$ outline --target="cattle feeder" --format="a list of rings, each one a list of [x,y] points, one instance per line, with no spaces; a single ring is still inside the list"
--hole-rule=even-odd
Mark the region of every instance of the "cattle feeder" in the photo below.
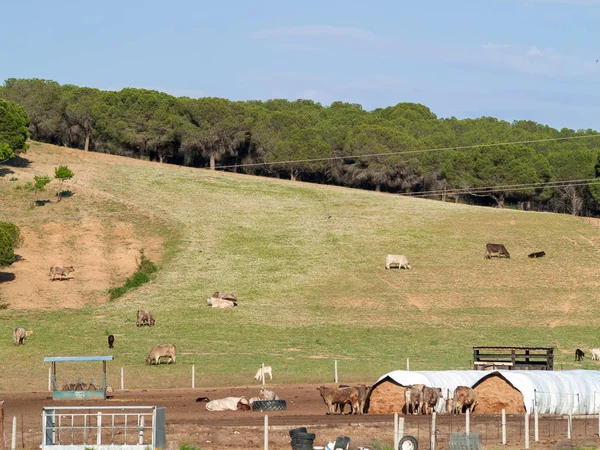
[[[94,399],[106,399],[107,383],[107,370],[106,361],[113,361],[113,356],[69,356],[65,357],[45,357],[43,361],[52,363],[51,373],[52,396],[53,400]],[[101,384],[96,384],[92,378],[88,384],[79,378],[75,383],[64,382],[61,386],[57,381],[57,362],[67,363],[68,362],[102,362],[102,377]]]

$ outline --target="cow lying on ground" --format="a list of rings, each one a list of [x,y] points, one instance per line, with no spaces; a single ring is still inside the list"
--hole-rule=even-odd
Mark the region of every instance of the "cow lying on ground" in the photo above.
[[[238,300],[236,296],[231,293],[223,292],[224,293],[217,291],[212,295],[213,298],[217,298],[221,299],[230,300],[236,302]]]
[[[263,370],[263,367],[259,368],[254,377],[255,380],[262,382],[264,376],[269,375],[271,381],[272,379],[272,367],[269,365],[265,365]]]
[[[25,338],[29,336],[34,333],[33,332],[32,330],[27,330],[27,332],[24,328],[18,327],[13,330],[13,345],[19,345],[24,344]]]
[[[410,263],[405,255],[395,255],[387,254],[386,259],[385,266],[386,270],[390,270],[391,265],[398,265],[399,269],[405,268],[410,269],[412,268],[412,264]]]
[[[214,400],[210,401],[206,404],[206,409],[210,411],[227,411],[229,410],[234,411],[239,409],[238,404],[249,406],[249,402],[246,398],[242,396],[243,397],[228,397]]]
[[[70,273],[75,271],[74,267],[72,266],[65,267],[58,265],[56,266],[52,266],[50,269],[50,274],[48,274],[52,277],[52,281],[53,281],[58,277],[60,277],[61,281],[65,276],[67,280],[70,279]]]
[[[595,349],[591,349],[590,351],[592,355],[591,359],[594,360],[600,360],[600,349],[598,348],[593,348]]]
[[[498,258],[502,257],[511,258],[509,253],[503,244],[497,244],[487,243],[486,246],[485,258],[490,259],[493,257],[498,257]]]
[[[458,386],[455,390],[453,400],[452,413],[455,414],[456,413],[461,414],[466,406],[472,414],[477,404],[477,392],[471,388],[464,386]]]
[[[237,306],[237,302],[232,300],[212,297],[208,297],[210,298],[207,298],[207,304],[213,308],[218,308],[223,309],[232,308]]]
[[[575,354],[575,361],[582,361],[585,355],[585,353],[580,349],[576,349]]]
[[[423,407],[423,388],[426,387],[422,384],[415,384],[406,386],[405,397],[406,410],[406,414],[418,414],[422,411]]]
[[[145,325],[152,326],[155,324],[155,320],[152,315],[151,311],[142,310],[138,310],[136,314],[136,326],[141,326]]]
[[[539,251],[541,252],[534,252],[529,254],[528,257],[531,258],[540,258],[545,256],[546,255],[544,251]]]
[[[149,354],[146,359],[146,365],[150,365],[153,362],[158,365],[161,358],[167,358],[167,365],[171,361],[176,364],[176,346],[172,344],[167,344],[152,348]]]
[[[320,386],[317,390],[319,390],[324,402],[328,408],[327,414],[335,414],[336,404],[339,404],[341,409],[343,410],[343,405],[347,404],[351,405],[351,413],[357,414],[359,409],[359,389],[355,387],[336,388],[332,388],[324,386]]]

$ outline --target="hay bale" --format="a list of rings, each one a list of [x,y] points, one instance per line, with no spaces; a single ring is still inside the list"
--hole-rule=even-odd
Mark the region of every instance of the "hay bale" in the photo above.
[[[386,380],[372,388],[369,397],[369,401],[368,414],[387,414],[396,412],[403,413],[403,409],[405,405],[405,396],[406,388],[391,381]]]
[[[503,408],[507,414],[523,414],[526,412],[524,404],[524,398],[520,391],[515,388],[501,376],[495,374],[486,378],[479,383],[474,388],[477,393],[477,405],[474,412],[478,414],[500,414]]]

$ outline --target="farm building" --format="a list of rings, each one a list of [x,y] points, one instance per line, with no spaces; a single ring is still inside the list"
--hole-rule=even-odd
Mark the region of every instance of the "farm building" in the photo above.
[[[368,413],[402,413],[405,405],[405,386],[413,384],[424,384],[431,387],[441,387],[444,396],[452,397],[456,387],[461,385],[473,387],[478,393],[478,404],[473,412],[481,414],[499,414],[503,408],[508,414],[533,413],[535,406],[540,414],[598,414],[600,410],[600,371],[584,370],[558,371],[509,371],[394,371],[380,377],[370,391],[366,405]],[[444,410],[444,402],[440,401],[436,408],[439,413]]]

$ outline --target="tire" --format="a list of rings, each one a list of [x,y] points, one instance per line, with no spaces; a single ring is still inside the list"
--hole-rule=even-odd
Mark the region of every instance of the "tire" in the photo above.
[[[337,449],[341,449],[345,450],[349,447],[350,438],[346,436],[342,437],[341,436],[336,439],[336,440],[334,444],[334,450]]]
[[[300,427],[298,428],[297,428],[289,430],[289,436],[293,438],[296,433],[307,433],[307,428],[305,427]]]
[[[403,437],[400,441],[398,446],[398,450],[418,450],[418,443],[417,439],[412,436],[408,435]]]
[[[252,407],[253,411],[277,411],[286,410],[287,406],[285,400],[258,400],[254,401]]]

